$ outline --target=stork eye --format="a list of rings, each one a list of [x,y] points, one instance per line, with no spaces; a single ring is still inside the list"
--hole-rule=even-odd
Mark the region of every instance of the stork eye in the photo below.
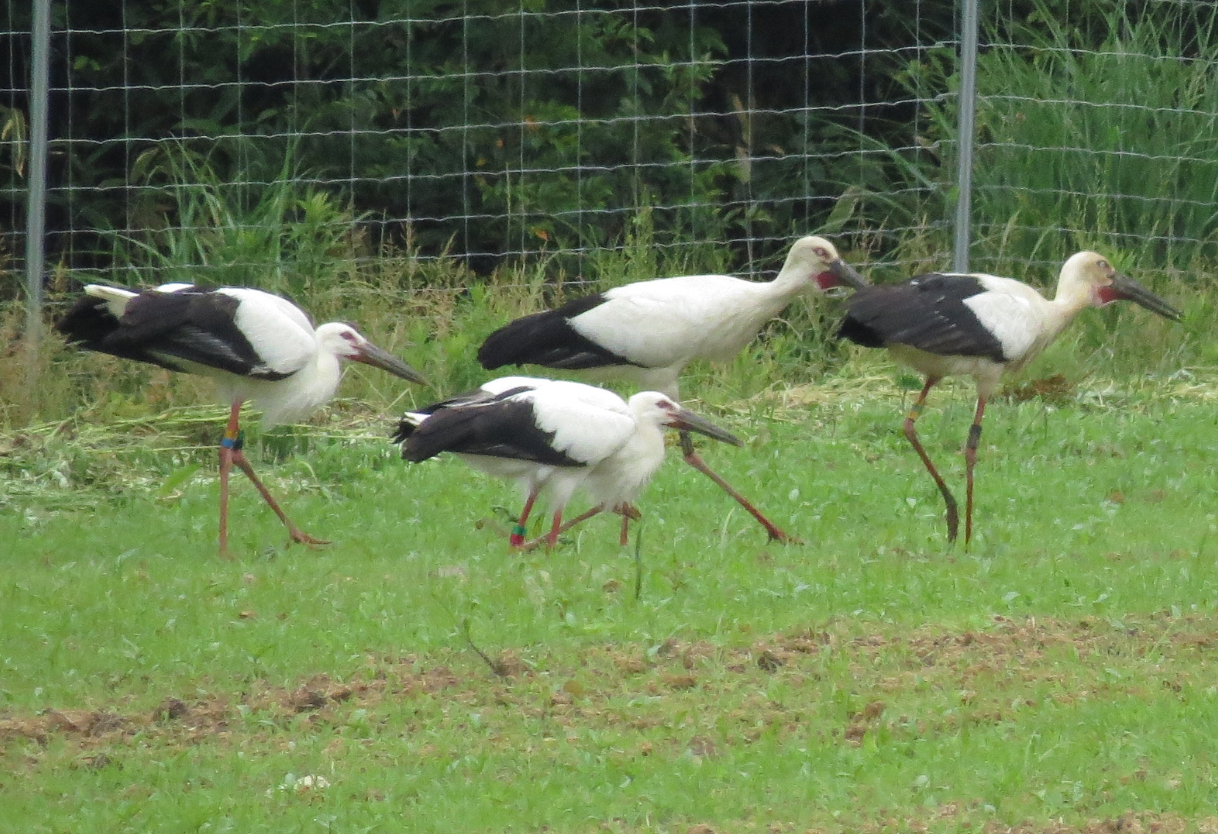
[[[820,258],[824,260],[831,260],[830,256],[826,250],[820,247],[814,248],[814,253]]]

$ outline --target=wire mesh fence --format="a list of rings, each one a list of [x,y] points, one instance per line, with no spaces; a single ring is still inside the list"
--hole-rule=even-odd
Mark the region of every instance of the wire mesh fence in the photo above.
[[[150,283],[182,276],[208,282],[251,282],[289,256],[308,269],[328,259],[371,262],[391,248],[422,258],[459,257],[475,277],[541,254],[573,275],[589,251],[623,246],[644,222],[651,245],[696,258],[709,242],[725,251],[722,266],[746,273],[775,267],[791,238],[816,229],[853,237],[859,251],[894,268],[947,264],[959,104],[958,5],[857,0],[727,0],[685,3],[400,0],[369,4],[318,0],[230,5],[125,1],[103,4],[52,3],[50,159],[46,245],[50,267]],[[982,6],[973,202],[975,267],[1054,263],[1079,246],[1110,247],[1183,271],[1212,243],[1218,108],[1212,4],[1185,0],[1078,4],[1062,0],[1009,0]],[[27,187],[29,11],[11,3],[0,27],[6,48],[0,81],[0,266],[20,285]]]
[[[1215,206],[1218,202],[1218,157],[1213,151],[1218,135],[1218,56],[1214,4],[1185,0],[1159,0],[1150,3],[1116,2],[1088,4],[998,3],[983,15],[977,74],[977,129],[972,192],[975,266],[982,267],[1014,262],[1051,266],[1075,249],[1090,248],[1124,255],[1131,268],[1174,275],[1191,271],[1214,258]]]
[[[250,239],[269,246],[260,229],[287,222],[319,225],[319,236],[346,258],[374,258],[382,245],[409,245],[420,257],[460,256],[479,274],[542,252],[572,265],[590,248],[621,246],[642,213],[657,246],[678,247],[711,240],[731,247],[731,266],[748,269],[763,257],[771,266],[792,236],[822,226],[848,188],[883,189],[893,153],[925,154],[918,137],[924,100],[887,82],[895,70],[935,48],[950,48],[951,19],[924,19],[919,1],[898,18],[882,3],[743,0],[676,5],[633,2],[397,2],[365,7],[327,2],[236,4],[225,10],[183,1],[157,7],[127,0],[114,4],[53,4],[51,163],[47,244],[51,262],[103,273],[151,247],[207,280],[218,259],[186,239],[216,234],[216,226],[247,227]],[[12,140],[20,137],[25,106],[25,19],[11,7],[4,33],[10,57],[0,107]],[[17,260],[23,250],[24,177],[20,141],[7,145],[1,194],[6,253]],[[914,205],[927,199],[932,186],[914,182],[904,192]],[[942,222],[942,213],[909,211],[915,225]],[[911,230],[895,224],[884,231],[893,237]],[[219,260],[242,257],[239,246]]]

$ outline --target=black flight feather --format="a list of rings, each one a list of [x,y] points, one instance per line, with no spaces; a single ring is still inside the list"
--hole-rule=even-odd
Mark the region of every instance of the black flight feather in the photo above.
[[[510,365],[537,365],[556,369],[577,370],[601,367],[638,364],[608,350],[580,333],[571,324],[572,319],[606,302],[604,293],[595,293],[571,301],[555,309],[528,315],[513,321],[492,333],[483,343],[476,356],[484,369],[491,370]]]
[[[885,347],[896,344],[905,345],[938,355],[985,357],[997,362],[1007,362],[1000,341],[982,323],[964,301],[987,290],[974,276],[933,273],[916,277],[902,284],[873,286],[859,290],[849,301],[845,318],[837,335],[866,347]]]
[[[290,375],[271,371],[233,320],[241,301],[225,293],[190,288],[171,292],[147,290],[128,301],[122,317],[117,318],[110,313],[106,300],[83,296],[55,326],[68,341],[82,348],[159,366],[176,371],[190,371],[189,362],[234,374],[274,381]]]
[[[413,414],[433,415],[440,411],[464,406],[485,405],[531,389],[531,386],[520,386],[495,394],[491,394],[481,388],[471,389],[444,400],[436,402],[416,410]],[[405,442],[420,426],[408,416],[401,419],[390,442],[396,444]]]
[[[505,400],[501,397],[489,403],[441,409],[435,412],[419,426],[406,433],[402,453],[403,459],[419,462],[444,452],[461,453],[530,461],[553,466],[582,466],[582,462],[569,457],[552,446],[554,433],[542,430],[537,426],[532,404],[526,400]],[[517,389],[502,396],[519,393]]]

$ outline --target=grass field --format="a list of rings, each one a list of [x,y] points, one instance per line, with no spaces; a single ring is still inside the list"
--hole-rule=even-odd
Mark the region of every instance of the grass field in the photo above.
[[[806,545],[768,546],[760,528],[675,454],[644,497],[638,547],[618,548],[614,519],[595,518],[552,554],[509,555],[500,529],[518,508],[515,492],[448,459],[409,467],[384,440],[386,420],[342,402],[333,417],[254,440],[253,456],[304,530],[335,541],[323,550],[284,546],[284,531],[242,480],[233,498],[234,561],[217,560],[214,440],[220,409],[179,409],[127,423],[66,422],[5,435],[0,606],[0,831],[146,831],[977,832],[1216,832],[1218,701],[1214,480],[1218,459],[1214,381],[1186,375],[1032,386],[989,409],[978,467],[978,528],[971,551],[946,547],[939,496],[898,429],[907,398],[886,371],[733,400],[727,409],[693,403],[750,440],[744,449],[708,446],[707,458]],[[973,409],[968,385],[946,385],[918,425],[953,486],[962,493],[960,447]]]

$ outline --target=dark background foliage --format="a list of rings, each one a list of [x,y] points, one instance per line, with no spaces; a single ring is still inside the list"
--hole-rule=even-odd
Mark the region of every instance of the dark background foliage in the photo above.
[[[557,247],[589,247],[617,242],[638,206],[653,206],[657,233],[753,237],[817,225],[846,185],[834,154],[857,148],[856,128],[884,144],[908,143],[914,104],[891,105],[904,57],[881,51],[923,41],[950,38],[954,23],[948,4],[922,4],[920,19],[900,4],[845,2],[749,2],[644,8],[619,0],[576,14],[572,3],[532,0],[506,12],[502,3],[480,0],[460,4],[422,0],[192,3],[129,0],[123,3],[72,2],[53,6],[49,255],[72,266],[105,268],[110,251],[92,232],[154,228],[177,222],[166,202],[128,185],[150,185],[148,158],[172,139],[187,142],[226,181],[254,192],[280,174],[287,154],[294,177],[319,183],[348,201],[379,241],[409,233],[422,253],[469,253],[476,269],[488,269],[507,254]],[[9,112],[27,111],[29,7],[10,6],[9,61],[0,66]],[[20,231],[25,202],[17,154],[7,153],[5,226]]]

